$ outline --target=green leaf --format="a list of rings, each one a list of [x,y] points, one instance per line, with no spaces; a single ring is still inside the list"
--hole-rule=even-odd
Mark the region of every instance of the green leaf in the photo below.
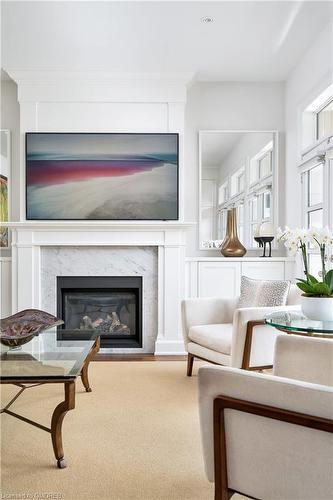
[[[308,285],[309,284],[308,281],[305,280],[300,278],[296,278],[298,282],[299,281],[300,282]]]
[[[333,269],[332,269],[328,271],[325,278],[325,282],[329,287],[332,293],[333,293]]]
[[[310,282],[314,284],[318,283],[318,280],[312,275],[308,274],[308,278]]]
[[[329,286],[325,283],[315,283],[313,286],[314,291],[319,295],[323,295],[330,296],[331,294],[331,290]]]
[[[307,294],[311,294],[316,293],[313,288],[314,287],[306,283],[297,283],[297,285],[301,290]]]

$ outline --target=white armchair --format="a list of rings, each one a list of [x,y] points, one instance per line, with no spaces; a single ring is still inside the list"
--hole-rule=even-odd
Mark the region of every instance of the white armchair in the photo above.
[[[215,482],[215,500],[227,500],[231,492],[238,492],[249,497],[268,500],[306,500],[327,500],[333,497],[333,387],[269,375],[251,372],[229,367],[214,367],[206,366],[199,369],[199,398],[201,430],[206,474],[209,481]]]
[[[300,301],[300,293],[296,286],[291,286],[286,307],[254,307],[237,309],[239,297],[227,299],[223,298],[201,298],[187,299],[182,302],[182,310],[183,332],[185,347],[188,353],[187,375],[191,377],[195,357],[212,363],[251,370],[272,367],[275,340],[279,332],[270,326],[265,325],[264,318],[270,313],[280,310],[294,310]]]
[[[324,385],[333,386],[333,339],[292,335],[280,335],[276,338],[274,358],[273,374],[280,377],[294,379]]]

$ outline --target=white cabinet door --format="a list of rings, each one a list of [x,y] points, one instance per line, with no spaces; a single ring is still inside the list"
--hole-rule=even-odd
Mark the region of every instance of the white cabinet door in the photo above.
[[[253,279],[268,280],[283,280],[285,276],[284,266],[284,262],[277,262],[267,261],[263,260],[259,262],[246,262],[242,263],[242,275],[246,276]]]
[[[240,282],[241,262],[199,262],[198,284],[199,286],[199,297],[231,297],[239,295],[240,289]]]
[[[0,260],[0,319],[11,315],[11,261],[8,259]]]

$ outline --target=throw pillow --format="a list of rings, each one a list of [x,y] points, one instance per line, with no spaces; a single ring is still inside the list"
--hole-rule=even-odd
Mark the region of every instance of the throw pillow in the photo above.
[[[286,305],[290,287],[290,281],[274,280],[258,280],[249,278],[245,276],[241,276],[241,292],[238,306],[239,308],[250,307],[267,307],[282,306]]]

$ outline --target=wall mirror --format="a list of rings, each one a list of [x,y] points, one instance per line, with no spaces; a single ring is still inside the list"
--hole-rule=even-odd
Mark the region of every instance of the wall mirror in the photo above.
[[[278,156],[277,131],[234,131],[210,130],[199,132],[199,243],[200,249],[213,249],[218,247],[224,238],[226,230],[227,212],[228,208],[236,207],[238,235],[240,240],[247,249],[257,249],[258,245],[254,239],[259,226],[264,222],[270,222],[277,228],[277,199],[276,190],[278,170]]]

